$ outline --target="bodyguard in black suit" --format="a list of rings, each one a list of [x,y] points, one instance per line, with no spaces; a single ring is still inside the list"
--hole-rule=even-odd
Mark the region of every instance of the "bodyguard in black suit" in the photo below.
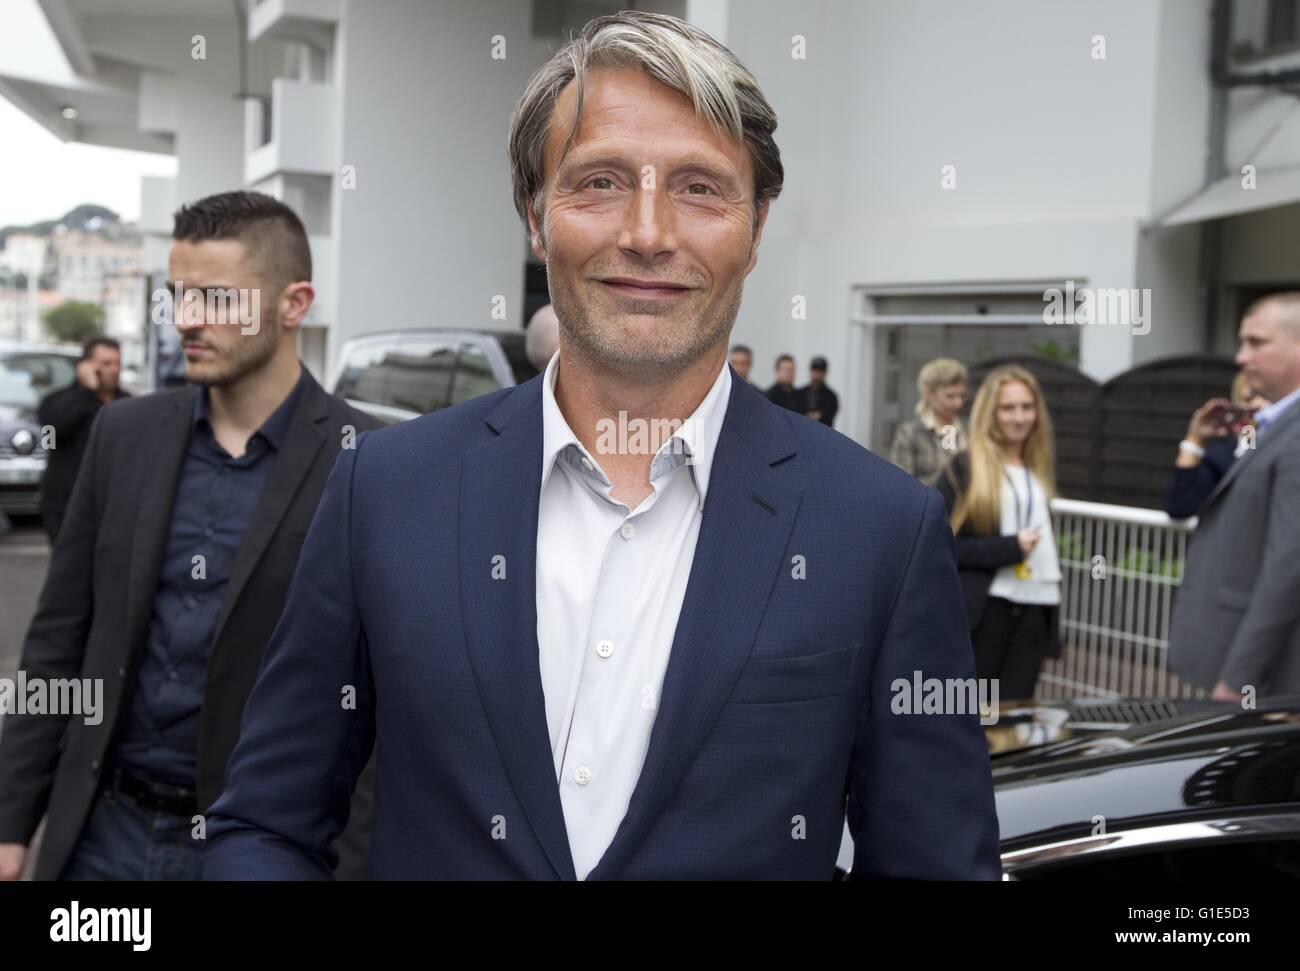
[[[240,191],[207,198],[178,212],[169,272],[185,297],[175,309],[191,384],[102,408],[91,426],[84,458],[19,664],[27,680],[102,679],[102,709],[92,718],[66,713],[9,715],[0,734],[0,878],[16,878],[42,814],[48,816],[36,878],[196,879],[207,809],[220,792],[245,705],[298,563],[300,549],[338,451],[376,422],[325,392],[296,358],[297,328],[312,301],[310,254],[302,225],[289,208],[267,196]],[[339,876],[364,876],[368,847],[370,785],[359,785],[347,831],[338,838]]]

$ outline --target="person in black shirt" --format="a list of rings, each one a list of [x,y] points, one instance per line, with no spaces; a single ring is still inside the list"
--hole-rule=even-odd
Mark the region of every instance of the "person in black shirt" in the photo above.
[[[91,422],[102,406],[119,398],[130,397],[119,387],[120,363],[120,345],[115,339],[99,336],[85,342],[81,358],[76,367],[76,380],[69,386],[49,394],[38,406],[38,420],[42,427],[53,427],[54,435],[40,489],[40,513],[52,546],[55,542],[82,460]]]
[[[798,410],[806,416],[831,427],[838,410],[838,396],[825,382],[827,370],[827,361],[823,356],[816,356],[810,364],[810,383],[797,392]]]
[[[798,404],[798,394],[794,388],[795,366],[794,358],[788,354],[782,354],[777,358],[775,366],[776,382],[766,393],[768,400],[775,404],[793,411],[800,411]]]

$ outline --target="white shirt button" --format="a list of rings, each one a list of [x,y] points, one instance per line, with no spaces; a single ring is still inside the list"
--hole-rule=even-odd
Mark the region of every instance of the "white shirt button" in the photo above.
[[[594,472],[594,465],[592,461],[584,455],[581,459],[581,464],[587,472]]]
[[[596,653],[602,658],[607,658],[612,655],[614,648],[613,641],[606,639],[601,639],[596,646]]]
[[[631,540],[635,534],[636,529],[633,523],[629,521],[623,523],[619,530],[620,534],[624,540]]]
[[[574,776],[574,781],[581,786],[586,786],[591,780],[592,774],[590,769],[585,766],[579,766],[575,769]]]

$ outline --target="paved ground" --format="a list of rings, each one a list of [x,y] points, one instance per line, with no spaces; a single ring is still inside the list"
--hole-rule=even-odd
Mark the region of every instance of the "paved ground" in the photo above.
[[[15,519],[13,532],[0,539],[0,678],[12,678],[17,671],[23,638],[35,608],[48,563],[50,545],[38,518]],[[28,858],[28,878],[40,845],[41,829],[34,836]],[[0,717],[0,732],[4,719]]]
[[[0,677],[12,677],[17,670],[23,637],[35,608],[48,563],[49,545],[38,518],[26,518],[14,520],[14,531],[0,540]]]

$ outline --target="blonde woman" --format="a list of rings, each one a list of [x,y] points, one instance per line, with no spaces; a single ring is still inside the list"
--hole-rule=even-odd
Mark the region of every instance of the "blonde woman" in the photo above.
[[[948,358],[937,358],[924,365],[918,374],[917,385],[920,396],[916,408],[918,418],[901,424],[896,431],[891,450],[891,461],[925,484],[933,485],[952,457],[967,447],[967,432],[959,414],[965,402],[968,380],[967,370],[961,362]]]
[[[1055,490],[1051,421],[1037,380],[1021,366],[1005,366],[991,372],[978,391],[971,412],[969,450],[956,456],[936,485],[948,508],[955,539],[957,563],[971,630],[978,678],[999,678],[999,692],[1002,699],[1031,699],[1044,657],[1059,655],[1060,572],[1049,509]]]

